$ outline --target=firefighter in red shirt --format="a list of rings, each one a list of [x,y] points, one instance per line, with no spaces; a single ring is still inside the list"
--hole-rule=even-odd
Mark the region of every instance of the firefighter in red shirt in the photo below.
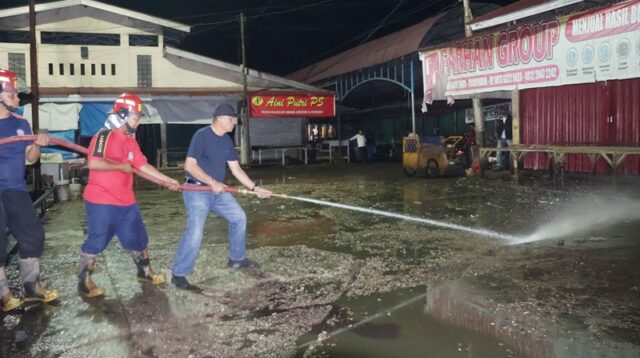
[[[96,285],[91,278],[96,264],[96,256],[106,248],[113,236],[117,236],[123,249],[132,251],[133,259],[138,269],[137,280],[158,285],[165,282],[165,276],[154,273],[151,269],[147,246],[148,238],[133,191],[133,168],[170,183],[172,190],[179,190],[179,182],[163,174],[148,163],[146,158],[142,153],[135,138],[135,130],[139,126],[142,113],[142,101],[135,95],[124,93],[116,100],[105,124],[106,128],[97,133],[90,143],[88,155],[89,181],[84,192],[84,197],[88,223],[88,236],[81,248],[81,254],[78,272],[78,288],[80,293],[86,297],[96,297],[104,294],[104,289]]]

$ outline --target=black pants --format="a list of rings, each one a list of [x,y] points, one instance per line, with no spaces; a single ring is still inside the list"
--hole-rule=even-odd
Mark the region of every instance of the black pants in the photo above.
[[[0,263],[4,263],[6,259],[8,239],[6,234],[8,228],[19,244],[19,254],[20,258],[37,258],[41,257],[44,243],[44,232],[41,221],[37,216],[29,193],[25,191],[0,191]]]
[[[366,147],[358,147],[357,150],[357,159],[362,163],[366,163],[368,160],[367,150]]]

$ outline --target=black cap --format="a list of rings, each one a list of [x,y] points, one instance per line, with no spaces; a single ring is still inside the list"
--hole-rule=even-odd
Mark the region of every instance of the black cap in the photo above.
[[[216,107],[216,108],[214,112],[213,117],[225,116],[238,117],[233,106],[229,104],[221,104]]]

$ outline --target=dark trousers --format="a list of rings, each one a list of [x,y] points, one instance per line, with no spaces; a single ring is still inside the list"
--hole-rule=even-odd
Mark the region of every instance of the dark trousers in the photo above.
[[[367,151],[366,147],[358,147],[357,150],[357,159],[362,163],[366,163],[367,161],[368,156],[367,155]]]
[[[114,236],[117,236],[122,247],[127,250],[142,251],[147,248],[148,242],[148,237],[138,205],[122,206],[92,203],[85,200],[85,207],[87,215],[88,225],[88,236],[81,248],[81,252],[87,254],[99,254],[105,249]]]
[[[36,213],[29,193],[25,191],[0,191],[0,263],[4,263],[6,259],[8,239],[6,234],[8,228],[19,244],[19,255],[21,259],[32,258],[37,258],[41,257],[44,243],[44,232],[42,224]]]

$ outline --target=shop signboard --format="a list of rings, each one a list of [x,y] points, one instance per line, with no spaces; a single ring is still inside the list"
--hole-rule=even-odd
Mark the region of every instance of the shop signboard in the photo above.
[[[512,113],[511,106],[511,102],[505,102],[499,104],[484,106],[482,108],[484,116],[485,121],[493,121],[502,118],[504,112]],[[473,108],[466,108],[465,111],[465,123],[473,123],[474,119]]]
[[[450,97],[467,97],[478,93],[553,86],[640,77],[640,0],[633,0],[578,14],[546,20],[493,33],[467,38],[451,46],[422,52],[420,56],[423,67],[425,101],[428,105],[434,100],[444,100]]]
[[[250,116],[258,118],[309,117],[335,117],[335,98],[333,94],[283,94],[255,93],[250,95]]]

